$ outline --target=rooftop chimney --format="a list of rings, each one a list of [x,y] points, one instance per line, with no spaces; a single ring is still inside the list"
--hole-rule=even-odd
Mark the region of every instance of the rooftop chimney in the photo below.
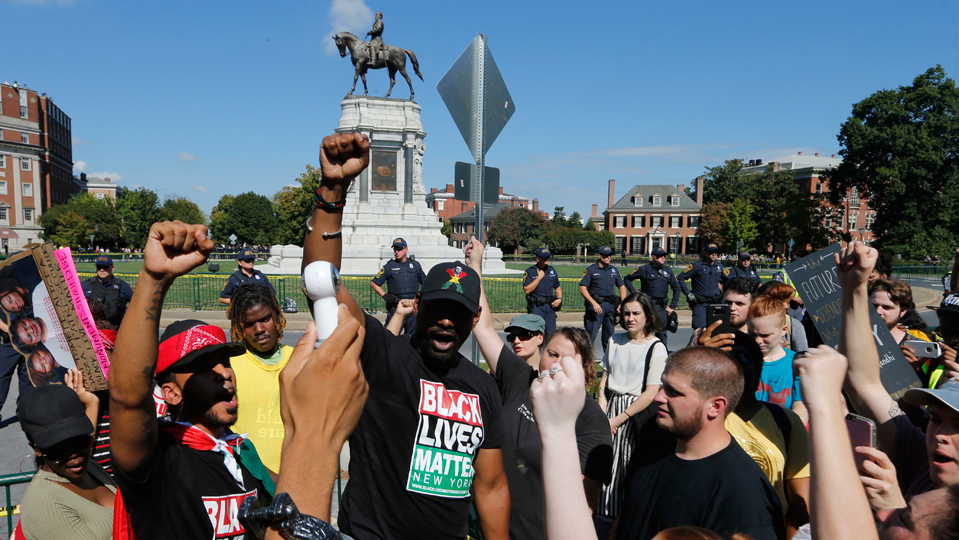
[[[799,151],[798,154],[798,156],[802,156],[802,151]]]
[[[596,204],[592,204],[592,206],[591,217],[596,218],[594,217],[598,217],[598,205]]]
[[[832,158],[834,159],[836,156],[836,154],[832,154],[831,157]]]
[[[538,199],[534,198],[532,201],[532,208],[533,212],[539,212],[539,203]]]
[[[815,154],[815,157],[819,157],[819,153],[817,151]]]
[[[111,181],[112,180],[108,177],[106,177],[105,180],[106,183],[110,183]]]
[[[607,208],[613,207],[615,200],[614,202],[615,184],[615,179],[610,179],[608,183],[608,203]]]
[[[454,185],[452,184],[446,184],[446,193],[454,193]]]
[[[703,196],[704,184],[705,176],[700,176],[696,178],[696,203],[701,206],[703,205]]]
[[[677,184],[677,189],[681,194],[684,193],[685,189],[685,184],[684,184],[680,183],[682,184]]]
[[[499,190],[498,194],[501,195],[505,194],[504,193],[503,188],[504,190],[503,186],[499,186]]]
[[[429,193],[435,193],[437,192],[437,188],[433,187],[431,187],[431,192]]]

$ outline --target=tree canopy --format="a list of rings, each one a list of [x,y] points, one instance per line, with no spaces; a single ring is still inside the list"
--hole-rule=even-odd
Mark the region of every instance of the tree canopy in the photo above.
[[[302,246],[305,236],[305,223],[312,213],[315,201],[314,194],[319,187],[322,177],[320,169],[307,165],[305,170],[296,180],[301,186],[285,186],[280,191],[273,195],[272,202],[277,218],[277,230],[274,243],[291,244]]]
[[[159,204],[159,198],[154,191],[141,187],[135,190],[123,188],[117,190],[117,214],[122,225],[124,234],[124,242],[133,249],[142,248],[146,243],[150,228],[154,223],[160,220]]]
[[[549,229],[549,221],[541,215],[525,208],[520,207],[501,210],[491,223],[489,234],[490,241],[499,242],[504,251],[511,251],[518,254],[520,247],[528,251],[534,249],[540,245],[544,236]]]
[[[206,224],[206,217],[197,204],[190,200],[179,196],[173,195],[165,199],[163,204],[159,209],[160,218],[163,220],[179,220],[185,223],[192,224]]]
[[[830,189],[829,200],[838,205],[851,187],[857,188],[877,214],[872,229],[878,246],[910,258],[920,258],[928,253],[946,257],[951,255],[959,235],[959,90],[940,65],[914,78],[912,85],[890,90],[881,90],[854,105],[851,116],[842,125],[838,137],[844,161],[828,174]]]
[[[255,193],[251,191],[237,195],[223,195],[211,213],[211,226],[214,231],[213,241],[220,243],[230,244],[229,235],[236,234],[238,244],[267,245],[275,244],[275,235],[278,225],[277,217],[274,211],[273,203],[266,197]]]
[[[111,198],[98,199],[87,193],[80,193],[64,203],[53,206],[42,214],[37,222],[43,229],[42,238],[60,245],[73,247],[90,245],[89,234],[95,234],[94,245],[114,250],[128,242],[126,231],[121,231],[121,225],[116,206]]]
[[[721,241],[726,244],[743,240],[745,249],[765,249],[769,246],[779,246],[793,238],[799,245],[823,246],[828,240],[821,219],[821,201],[801,191],[789,170],[743,171],[742,159],[727,160],[722,166],[706,168],[705,180],[703,190],[704,209],[701,224],[704,241]],[[743,239],[752,236],[748,231],[748,221],[752,221],[756,226],[755,236],[750,240]],[[735,210],[732,216],[739,220],[735,227],[727,224],[731,207]],[[727,251],[735,248],[731,245],[724,245]]]

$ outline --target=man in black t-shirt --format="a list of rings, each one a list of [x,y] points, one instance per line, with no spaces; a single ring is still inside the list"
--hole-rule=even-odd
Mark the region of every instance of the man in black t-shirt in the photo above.
[[[360,361],[369,385],[369,396],[362,415],[350,438],[350,481],[343,497],[338,522],[341,530],[355,539],[380,538],[466,538],[471,499],[475,505],[486,540],[505,540],[508,536],[510,497],[500,449],[503,435],[500,424],[501,408],[494,380],[457,352],[469,336],[479,316],[479,277],[463,263],[440,263],[431,268],[415,301],[418,312],[413,335],[393,336],[375,319],[363,314],[345,286],[338,289],[337,300],[346,305],[366,330]],[[369,141],[364,135],[348,133],[325,137],[321,146],[322,182],[304,244],[304,268],[314,261],[327,261],[338,267],[341,259],[342,209],[350,183],[369,163]]]
[[[159,538],[243,540],[247,535],[236,515],[242,500],[252,494],[267,504],[274,486],[251,444],[227,430],[237,419],[237,398],[230,357],[244,353],[243,344],[228,343],[223,329],[198,321],[179,321],[168,326],[158,342],[159,322],[164,297],[175,279],[204,263],[214,244],[206,237],[206,226],[164,221],[151,226],[137,288],[116,341],[110,372],[111,449],[115,475],[120,491],[116,503],[126,510],[117,517],[120,527],[127,523],[136,540]],[[152,397],[154,377],[161,386],[165,402],[178,409],[178,423],[158,422]]]
[[[733,439],[724,426],[725,417],[735,409],[744,387],[743,373],[737,361],[721,350],[703,347],[688,347],[670,355],[662,376],[662,388],[655,398],[659,410],[655,422],[659,429],[637,429],[642,439],[632,456],[616,538],[648,540],[664,529],[686,525],[704,527],[727,537],[737,532],[746,533],[756,540],[781,540],[786,536],[779,497],[761,469]]]

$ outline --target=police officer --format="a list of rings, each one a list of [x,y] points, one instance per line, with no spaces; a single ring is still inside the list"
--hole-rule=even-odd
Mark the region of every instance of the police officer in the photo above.
[[[595,339],[597,326],[602,325],[602,345],[605,353],[608,343],[614,332],[615,318],[620,302],[626,295],[626,289],[624,281],[615,267],[611,265],[612,250],[607,245],[599,248],[597,262],[587,267],[580,282],[579,290],[585,301],[584,327],[591,340]]]
[[[393,316],[401,299],[411,299],[415,297],[426,277],[421,265],[416,261],[408,258],[408,244],[403,238],[396,238],[393,242],[394,259],[388,261],[375,276],[371,282],[371,288],[385,300],[388,310],[386,321],[387,325]],[[416,318],[415,313],[405,318],[401,332],[408,334],[412,333],[415,326]],[[388,284],[389,292],[385,292],[382,287],[384,283]]]
[[[686,296],[692,309],[692,329],[701,328],[706,326],[706,304],[721,303],[722,290],[721,285],[724,273],[724,267],[717,261],[719,248],[715,243],[708,243],[702,259],[690,265],[677,277],[680,282],[691,280],[691,292]]]
[[[96,271],[96,276],[85,280],[82,285],[86,298],[95,298],[104,304],[107,318],[115,327],[119,327],[129,302],[132,298],[133,291],[129,284],[113,276],[114,264],[111,257],[107,255],[99,255],[95,261]]]
[[[746,279],[758,287],[761,283],[761,279],[759,275],[751,265],[751,256],[748,252],[744,251],[738,255],[738,263],[734,267],[730,268],[724,272],[724,276],[722,282],[724,284],[728,281],[735,278],[742,278]]]
[[[227,283],[220,294],[219,303],[228,304],[236,288],[241,284],[248,282],[254,282],[269,287],[272,292],[276,295],[276,292],[266,275],[259,271],[254,269],[255,254],[250,248],[241,248],[237,255],[238,270],[230,275]]]
[[[551,254],[546,246],[535,250],[536,264],[527,269],[524,279],[523,286],[527,301],[527,313],[538,315],[545,320],[545,330],[544,339],[548,339],[555,330],[556,326],[556,315],[555,311],[560,309],[562,302],[562,290],[558,276],[554,268],[548,264]]]
[[[641,291],[649,295],[657,306],[661,320],[663,330],[655,334],[665,345],[667,336],[666,331],[667,326],[671,331],[675,332],[675,325],[669,326],[670,317],[677,318],[673,315],[681,294],[688,294],[685,283],[677,281],[672,269],[664,264],[666,259],[666,251],[661,248],[657,248],[652,251],[652,258],[650,263],[642,266],[624,278],[626,286],[630,293],[636,292],[631,282],[637,279],[641,280]],[[670,303],[668,296],[670,287],[673,291],[672,300]]]

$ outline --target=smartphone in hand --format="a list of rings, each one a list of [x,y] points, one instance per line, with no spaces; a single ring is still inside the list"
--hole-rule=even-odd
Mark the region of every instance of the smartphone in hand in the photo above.
[[[853,449],[858,446],[876,447],[876,425],[874,421],[868,418],[850,413],[845,416],[847,429],[849,434]],[[861,465],[867,458],[853,450],[854,458],[857,468],[861,468]]]
[[[706,307],[706,326],[707,328],[717,321],[722,321],[720,325],[712,333],[713,336],[720,334],[735,333],[730,321],[730,306],[727,304],[708,304]]]

